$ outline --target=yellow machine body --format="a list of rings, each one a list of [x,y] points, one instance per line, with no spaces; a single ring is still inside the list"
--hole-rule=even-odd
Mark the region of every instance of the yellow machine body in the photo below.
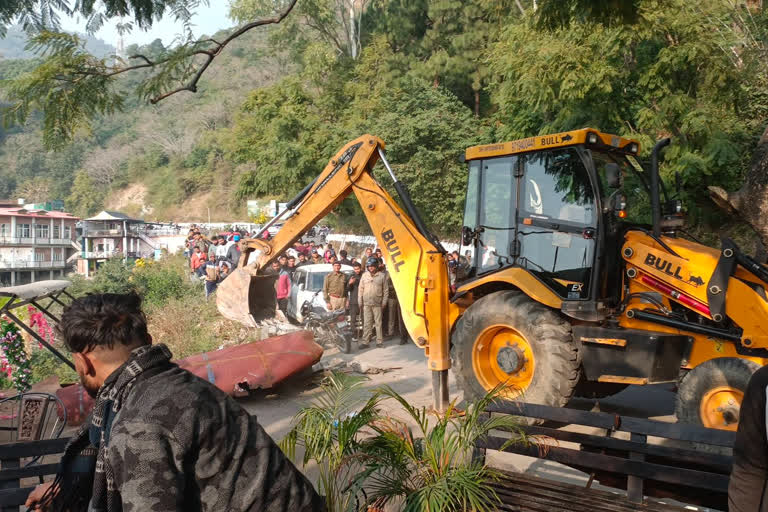
[[[503,383],[516,387],[508,396],[521,396],[550,405],[564,405],[579,385],[592,391],[625,385],[675,381],[682,374],[719,359],[746,362],[748,371],[768,363],[768,306],[766,282],[742,265],[731,265],[716,295],[723,314],[711,312],[712,278],[722,271],[725,251],[710,248],[670,234],[655,235],[646,229],[622,226],[612,215],[605,197],[596,198],[598,221],[583,230],[584,240],[619,232],[613,254],[598,239],[599,261],[614,264],[612,276],[591,276],[592,286],[576,273],[560,273],[548,280],[528,266],[516,248],[500,258],[498,268],[476,273],[450,287],[446,252],[424,225],[384,157],[384,141],[366,134],[348,143],[330,161],[315,181],[291,202],[281,230],[270,240],[255,238],[241,241],[242,255],[239,269],[220,286],[216,303],[224,316],[251,325],[274,312],[272,281],[262,278],[264,269],[345,198],[354,193],[382,251],[398,297],[405,326],[413,341],[426,352],[429,369],[433,371],[436,407],[447,404],[447,370],[454,364],[467,399]],[[603,189],[608,159],[622,163],[622,174],[643,172],[633,157],[639,152],[639,142],[588,128],[466,149],[467,162],[491,162],[508,157],[524,160],[566,151],[577,154],[591,174],[591,187]],[[709,386],[698,383],[704,425],[734,429],[734,401],[740,401],[739,386]],[[526,228],[544,225],[556,248],[581,236],[575,227],[562,234],[563,226],[540,215],[523,214],[509,198],[516,222]],[[646,375],[625,371],[621,358],[635,347],[659,361]],[[400,204],[372,177],[371,169],[381,159],[387,168],[400,198]],[[480,248],[487,233],[481,225],[465,233]],[[597,287],[610,299],[585,300],[580,290]],[[520,183],[526,179],[520,165],[513,176]],[[554,377],[568,380],[561,385],[549,383]],[[595,170],[600,157],[604,170]],[[667,365],[661,374],[656,367]]]

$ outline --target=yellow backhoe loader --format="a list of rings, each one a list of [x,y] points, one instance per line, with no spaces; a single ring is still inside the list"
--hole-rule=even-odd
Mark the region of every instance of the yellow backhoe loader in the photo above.
[[[288,209],[263,228],[279,221],[284,224],[272,240],[245,239],[239,268],[219,286],[217,305],[224,316],[252,325],[276,312],[272,282],[261,270],[351,193],[357,198],[382,250],[396,290],[406,328],[414,342],[425,351],[432,378],[436,409],[444,408],[448,401],[447,372],[452,367],[465,397],[471,399],[504,382],[510,399],[521,394],[529,402],[562,407],[574,394],[605,397],[633,384],[678,383],[677,419],[714,428],[735,429],[744,389],[753,371],[768,362],[768,271],[725,238],[719,251],[677,236],[683,224],[680,201],[670,200],[658,174],[658,157],[669,138],[655,144],[649,173],[637,162],[638,142],[588,128],[467,149],[465,156],[469,169],[461,252],[467,257],[464,277],[451,289],[446,252],[437,238],[428,231],[406,190],[385,159],[385,142],[368,134],[350,142],[333,157],[321,174],[288,204]],[[373,178],[371,171],[379,159],[391,177],[400,204]],[[651,223],[631,219],[634,206],[626,199],[650,201]]]

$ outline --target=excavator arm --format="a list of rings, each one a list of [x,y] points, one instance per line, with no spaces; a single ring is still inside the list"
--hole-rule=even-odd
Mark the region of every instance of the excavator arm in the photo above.
[[[242,252],[239,268],[222,283],[217,294],[217,305],[223,316],[250,326],[275,312],[272,278],[263,276],[263,270],[307,231],[349,195],[353,193],[359,202],[381,250],[399,300],[403,321],[410,336],[426,353],[429,369],[433,371],[433,388],[436,409],[443,410],[448,403],[447,372],[450,367],[449,338],[449,304],[450,288],[445,252],[440,243],[427,229],[412,202],[406,188],[397,179],[385,158],[383,141],[371,135],[364,135],[350,142],[333,157],[319,176],[288,204],[284,225],[270,241],[258,237],[241,242]],[[382,161],[394,182],[394,186],[406,210],[402,209],[370,173],[378,160]]]

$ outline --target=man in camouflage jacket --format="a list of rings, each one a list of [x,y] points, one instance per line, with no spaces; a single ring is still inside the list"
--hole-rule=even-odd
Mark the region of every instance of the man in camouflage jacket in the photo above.
[[[54,482],[39,486],[29,497],[26,505],[43,510],[106,512],[156,512],[323,511],[324,505],[311,484],[284,455],[255,419],[231,398],[209,383],[180,368],[170,361],[171,355],[165,345],[152,345],[138,296],[132,295],[104,294],[87,296],[73,302],[65,311],[58,327],[60,335],[72,352],[82,384],[96,399],[92,416],[69,444],[62,460],[62,469]]]

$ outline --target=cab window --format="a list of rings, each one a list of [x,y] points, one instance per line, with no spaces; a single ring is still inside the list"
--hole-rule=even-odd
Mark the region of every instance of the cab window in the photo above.
[[[574,149],[564,149],[537,153],[526,157],[523,191],[521,198],[521,208],[529,217],[538,219],[568,222],[592,227],[596,223],[595,200],[593,190],[581,159]]]
[[[512,246],[515,233],[515,216],[516,188],[515,168],[518,161],[518,157],[504,157],[484,160],[482,167],[481,198],[479,212],[479,225],[483,230],[480,239],[482,252],[477,260],[480,272],[499,268],[513,263]]]

